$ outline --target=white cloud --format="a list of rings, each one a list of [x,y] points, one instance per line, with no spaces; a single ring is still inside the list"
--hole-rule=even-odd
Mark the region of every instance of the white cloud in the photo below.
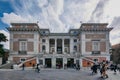
[[[92,11],[96,5],[96,4],[99,0],[68,0],[37,0],[33,1],[29,0],[25,1],[18,1],[12,0],[11,3],[14,9],[15,13],[7,14],[4,15],[3,20],[3,21],[8,23],[12,21],[18,20],[22,21],[35,22],[39,21],[39,24],[41,28],[48,28],[53,32],[64,32],[68,31],[68,30],[72,25],[73,27],[74,28],[79,28],[80,24],[80,21],[86,22],[89,18],[91,14]],[[65,28],[67,27],[65,26],[70,25],[67,28],[67,29]],[[12,20],[12,17],[16,17],[14,18]]]
[[[120,17],[115,17],[112,21],[110,25],[108,25],[114,27],[112,31],[110,33],[110,38],[112,45],[119,43],[120,43],[120,22],[119,24],[120,20]]]
[[[119,24],[120,11],[118,10],[120,6],[119,4],[120,2],[119,0],[23,0],[15,1],[17,0],[12,0],[11,3],[14,9],[14,13],[9,13],[11,14],[4,13],[4,15],[2,19],[3,22],[8,24],[9,23],[14,21],[21,22],[19,21],[35,22],[39,21],[40,28],[48,28],[53,32],[66,32],[71,28],[79,28],[80,26],[80,21],[85,22],[105,22],[109,23],[109,28],[112,24],[112,27],[116,27],[120,27]],[[112,44],[120,41],[116,41],[120,38],[118,35],[119,35],[119,30],[118,32],[114,31],[117,30],[116,28],[115,29],[111,31],[110,37],[111,41]],[[116,39],[116,40],[112,39],[115,35]]]
[[[20,17],[22,16],[17,15],[14,13],[9,13],[11,14],[5,13],[3,15],[4,17],[2,19],[3,22],[9,24],[12,22],[23,22],[27,21],[27,19]]]
[[[10,39],[9,33],[4,30],[0,30],[0,33],[2,33],[7,37],[8,41],[6,42],[1,42],[1,44],[3,44],[5,49],[9,49],[9,37]]]

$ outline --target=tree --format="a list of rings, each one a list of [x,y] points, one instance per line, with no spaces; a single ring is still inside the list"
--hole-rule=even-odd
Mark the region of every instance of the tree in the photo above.
[[[3,57],[5,52],[4,51],[3,46],[4,45],[0,44],[0,57]]]
[[[3,60],[3,64],[4,64],[4,60],[5,52],[3,48],[3,46],[4,45],[0,44],[0,58],[1,56]],[[7,37],[2,33],[0,33],[0,43],[3,42],[4,42],[8,41]]]
[[[118,47],[116,50],[117,55],[118,57],[116,63],[119,64],[120,64],[120,43]]]
[[[0,42],[4,42],[8,41],[8,40],[4,34],[2,33],[0,33]]]
[[[113,62],[117,64],[120,64],[120,44],[116,44],[118,45],[115,45],[113,53]]]

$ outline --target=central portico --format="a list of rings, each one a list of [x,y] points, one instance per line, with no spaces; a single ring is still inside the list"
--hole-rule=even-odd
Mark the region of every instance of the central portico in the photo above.
[[[77,49],[77,43],[78,45],[77,40],[78,42],[77,37],[73,36],[72,39],[69,34],[70,33],[59,33],[55,34],[57,33],[53,34],[55,33],[50,33],[50,35],[48,36],[40,36],[43,38],[39,41],[43,41],[41,43],[41,48],[42,46],[41,50],[43,53],[41,54],[45,54],[40,58],[38,59],[43,60],[44,65],[49,68],[58,68],[59,65],[60,68],[64,68],[65,65],[67,65],[67,67],[71,67],[71,69],[76,62],[77,59],[78,61],[77,56],[77,54],[81,54],[77,52],[79,52]]]

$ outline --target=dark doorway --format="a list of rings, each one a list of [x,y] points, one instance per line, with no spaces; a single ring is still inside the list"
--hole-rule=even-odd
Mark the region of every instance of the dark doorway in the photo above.
[[[68,58],[67,61],[67,67],[70,68],[74,68],[74,59],[72,58]]]
[[[45,64],[46,68],[51,68],[52,65],[51,58],[46,58],[45,60]]]
[[[63,58],[56,58],[56,68],[60,69],[61,68],[63,67]]]

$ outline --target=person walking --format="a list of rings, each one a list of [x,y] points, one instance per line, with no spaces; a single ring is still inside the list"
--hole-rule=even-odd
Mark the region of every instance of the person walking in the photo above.
[[[40,66],[41,65],[37,64],[36,69],[39,74],[40,72]]]
[[[106,72],[107,71],[107,67],[106,64],[103,64],[102,68],[101,69],[101,78],[108,78],[108,76]]]
[[[25,64],[23,62],[22,69],[23,71],[25,67]]]
[[[76,64],[76,70],[80,70],[80,65],[78,64]]]
[[[97,71],[97,65],[94,63],[92,67],[91,66],[92,74],[96,73],[95,74],[98,72]]]
[[[115,74],[116,74],[117,66],[117,64],[115,64],[114,66],[114,70],[113,68]]]

